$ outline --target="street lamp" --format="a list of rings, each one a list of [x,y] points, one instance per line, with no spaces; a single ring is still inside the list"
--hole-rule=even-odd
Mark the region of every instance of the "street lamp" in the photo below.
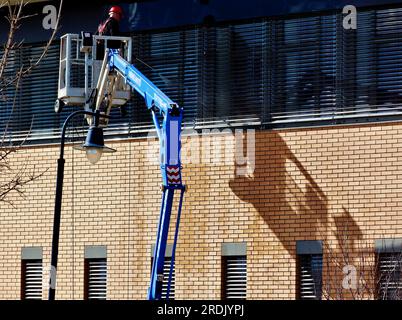
[[[97,163],[101,157],[103,153],[111,153],[116,151],[111,148],[104,146],[103,130],[95,125],[89,128],[86,140],[84,144],[80,146],[74,146],[74,149],[85,151],[87,158],[91,164]]]
[[[78,110],[69,115],[65,121],[62,127],[60,149],[60,155],[58,161],[55,200],[53,230],[50,274],[49,285],[49,291],[48,300],[55,300],[56,280],[60,228],[61,212],[63,186],[64,172],[64,166],[65,162],[64,157],[64,153],[65,137],[67,126],[70,120],[77,115],[88,115],[94,117],[95,121],[95,125],[91,126],[88,131],[87,137],[85,143],[81,146],[75,147],[77,149],[86,151],[88,160],[93,164],[99,160],[103,152],[115,152],[115,150],[104,146],[103,130],[99,126],[99,118],[102,117],[106,118],[109,116],[101,115],[99,111],[93,112],[82,110]]]

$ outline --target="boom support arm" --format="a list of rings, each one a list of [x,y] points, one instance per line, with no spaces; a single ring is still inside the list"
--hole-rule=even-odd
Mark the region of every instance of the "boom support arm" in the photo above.
[[[156,243],[154,251],[151,277],[148,295],[148,300],[157,300],[162,298],[163,272],[170,220],[173,204],[175,191],[179,189],[180,195],[175,233],[169,277],[168,282],[167,298],[169,298],[169,293],[176,248],[182,203],[185,190],[185,186],[182,184],[180,155],[181,147],[180,139],[183,114],[183,108],[180,107],[169,98],[138,70],[119,55],[119,51],[111,49],[106,56],[108,68],[104,62],[105,69],[101,71],[100,77],[101,81],[98,84],[98,93],[103,94],[104,88],[108,87],[110,91],[113,85],[106,86],[104,82],[112,76],[111,82],[115,83],[116,71],[122,76],[125,81],[145,99],[146,107],[152,112],[152,116],[160,144],[160,166],[162,177],[162,201]],[[164,119],[160,125],[157,115],[158,112]],[[107,92],[107,96],[112,97],[114,93],[112,92]]]
[[[169,98],[137,69],[126,61],[119,55],[117,50],[109,50],[109,66],[110,70],[116,70],[134,90],[144,97],[147,108],[152,112],[153,120],[160,143],[160,155],[163,184],[165,186],[175,186],[180,190],[181,182],[181,171],[180,152],[181,146],[180,142],[181,126],[183,114],[183,108],[181,108]],[[160,124],[157,117],[157,112],[163,116],[163,123]]]

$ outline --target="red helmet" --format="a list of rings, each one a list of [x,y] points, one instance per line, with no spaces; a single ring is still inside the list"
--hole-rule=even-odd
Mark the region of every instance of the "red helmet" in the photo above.
[[[123,11],[121,7],[119,6],[114,6],[110,8],[109,13],[109,14],[111,13],[115,13],[121,15],[119,16],[123,16]]]

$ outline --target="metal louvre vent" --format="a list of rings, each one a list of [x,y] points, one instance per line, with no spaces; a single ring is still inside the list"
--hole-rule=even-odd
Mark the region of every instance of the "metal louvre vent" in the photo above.
[[[167,296],[167,292],[168,282],[170,270],[171,261],[171,257],[167,257],[165,256],[163,273],[164,277],[164,280],[162,286],[162,299],[166,300]],[[169,296],[169,300],[175,300],[175,282],[176,278],[175,277],[175,261],[173,265],[172,279],[171,283]],[[151,262],[151,267],[152,265],[154,260],[152,257]]]
[[[402,257],[401,253],[380,253],[378,258],[378,298],[382,300],[402,300],[402,283],[401,279],[402,271]]]
[[[164,263],[164,280],[162,288],[162,299],[166,299],[167,295],[167,284],[169,276],[171,262],[171,258],[170,257],[166,257]],[[173,270],[171,283],[169,296],[169,300],[174,300],[175,298],[175,262],[173,265]]]
[[[86,259],[86,299],[106,300],[107,296],[107,259]]]
[[[299,286],[298,291],[299,299],[306,300],[321,300],[322,296],[322,272],[323,258],[322,254],[303,254],[298,256],[298,263],[299,267],[298,274],[298,282]]]
[[[42,277],[43,273],[42,266],[42,260],[22,260],[23,271],[22,269],[23,276],[22,293],[22,298],[25,299],[42,300]]]
[[[224,276],[223,287],[224,299],[246,299],[247,281],[247,260],[246,256],[228,256],[223,258],[224,266],[223,265]]]

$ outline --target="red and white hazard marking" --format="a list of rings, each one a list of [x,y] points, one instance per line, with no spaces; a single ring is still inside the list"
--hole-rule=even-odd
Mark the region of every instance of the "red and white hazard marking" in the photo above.
[[[167,171],[167,175],[168,183],[171,184],[180,184],[180,167],[176,166],[167,166],[166,171]]]

